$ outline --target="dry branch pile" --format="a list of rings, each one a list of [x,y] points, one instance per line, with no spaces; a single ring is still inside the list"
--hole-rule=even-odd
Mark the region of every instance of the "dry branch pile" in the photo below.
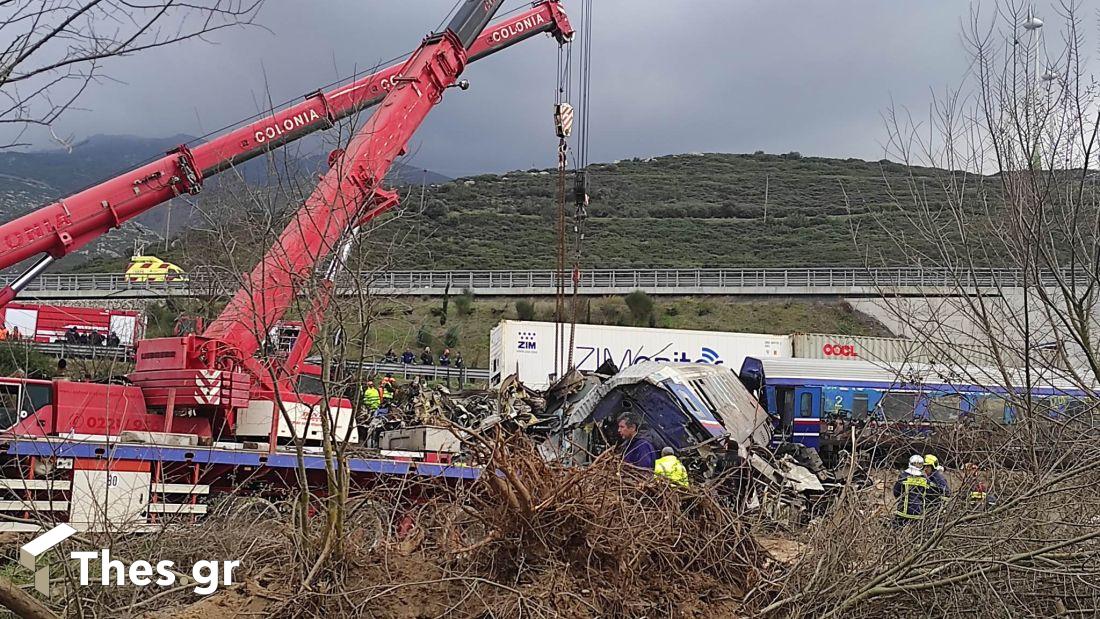
[[[455,557],[454,566],[488,579],[528,590],[525,595],[561,612],[561,598],[574,597],[579,615],[623,616],[662,615],[672,609],[689,617],[693,609],[715,613],[715,603],[726,603],[726,612],[733,612],[746,592],[758,584],[767,561],[736,514],[705,492],[678,489],[624,465],[610,452],[585,469],[570,469],[543,462],[529,441],[516,437],[479,444],[486,463],[501,473],[491,477],[442,526],[442,547]],[[514,605],[516,613],[533,602],[517,596],[501,602]]]
[[[1100,498],[1094,490],[1100,486],[1100,454],[1094,449],[1065,450],[1057,459],[1042,462],[1039,469],[998,470],[995,475],[995,502],[989,505],[970,505],[964,492],[946,503],[938,514],[919,524],[898,528],[890,525],[892,476],[876,489],[847,493],[828,516],[809,529],[803,554],[768,604],[757,605],[774,617],[868,617],[981,616],[985,617],[1058,616],[1095,616],[1100,613],[1100,572],[1096,567],[1100,558]]]
[[[355,567],[342,574],[341,596],[312,596],[308,605],[295,604],[298,614],[391,617],[477,616],[536,617],[738,616],[746,593],[766,579],[775,566],[749,536],[744,522],[705,491],[675,489],[645,473],[624,467],[610,453],[583,470],[543,462],[528,438],[516,437],[479,440],[473,448],[487,468],[499,471],[469,487],[375,488],[369,496],[390,534],[379,543],[357,545],[350,563]],[[411,503],[394,499],[399,491],[402,495],[435,493],[430,499]],[[365,528],[362,508],[349,518],[360,531]]]

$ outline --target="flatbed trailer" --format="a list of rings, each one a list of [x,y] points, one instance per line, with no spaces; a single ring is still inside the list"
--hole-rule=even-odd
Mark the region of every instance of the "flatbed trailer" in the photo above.
[[[209,446],[149,444],[106,439],[44,438],[10,438],[0,443],[0,531],[36,532],[65,521],[79,531],[140,532],[154,530],[169,522],[192,523],[209,511],[210,505],[225,496],[279,498],[298,488],[297,471],[300,462],[312,491],[325,487],[325,456],[308,446],[300,457],[293,448],[255,449],[240,443],[219,443]],[[417,460],[410,454],[383,454],[346,457],[352,489],[364,489],[389,481],[434,481],[452,485],[475,481],[481,472],[478,468],[454,463]],[[433,485],[402,484],[405,498],[415,501]]]

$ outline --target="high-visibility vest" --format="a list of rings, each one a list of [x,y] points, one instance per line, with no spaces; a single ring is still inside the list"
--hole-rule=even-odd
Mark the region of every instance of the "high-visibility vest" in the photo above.
[[[391,378],[383,378],[380,385],[380,388],[382,399],[388,399],[392,398],[396,390],[396,380]]]
[[[369,410],[374,410],[380,407],[381,401],[381,396],[379,390],[375,387],[367,387],[363,393],[363,401]]]
[[[675,455],[668,455],[660,458],[655,461],[655,475],[658,477],[665,477],[672,483],[685,487],[690,485],[687,470]]]
[[[903,518],[916,520],[924,518],[924,513],[929,507],[927,504],[927,492],[930,487],[928,480],[922,476],[917,476],[909,475],[902,483],[903,489],[899,499],[896,515]],[[910,503],[913,493],[920,493],[922,513],[918,514],[909,514]]]

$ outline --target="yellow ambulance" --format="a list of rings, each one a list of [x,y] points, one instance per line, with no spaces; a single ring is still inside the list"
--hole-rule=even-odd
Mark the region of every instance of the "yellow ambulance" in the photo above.
[[[125,274],[127,282],[136,283],[150,283],[178,281],[183,282],[188,281],[188,276],[181,267],[162,260],[154,256],[133,256]]]

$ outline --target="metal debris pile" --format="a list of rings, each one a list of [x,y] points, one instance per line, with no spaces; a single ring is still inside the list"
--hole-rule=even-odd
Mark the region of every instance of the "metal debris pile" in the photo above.
[[[543,460],[575,467],[588,467],[595,456],[619,446],[615,423],[625,410],[642,416],[646,434],[657,450],[672,446],[696,482],[715,487],[739,508],[766,512],[772,519],[792,522],[807,520],[822,512],[845,483],[856,477],[849,470],[850,459],[839,469],[828,470],[813,449],[789,443],[772,448],[772,420],[732,374],[714,367],[645,363],[620,371],[593,374],[569,373],[546,391],[530,390],[514,377],[507,378],[498,390],[453,390],[415,380],[399,389],[385,416],[373,419],[368,446],[393,451],[448,452],[460,462],[466,457],[471,437],[523,434],[533,439]],[[702,393],[708,405],[692,399],[694,393]]]

